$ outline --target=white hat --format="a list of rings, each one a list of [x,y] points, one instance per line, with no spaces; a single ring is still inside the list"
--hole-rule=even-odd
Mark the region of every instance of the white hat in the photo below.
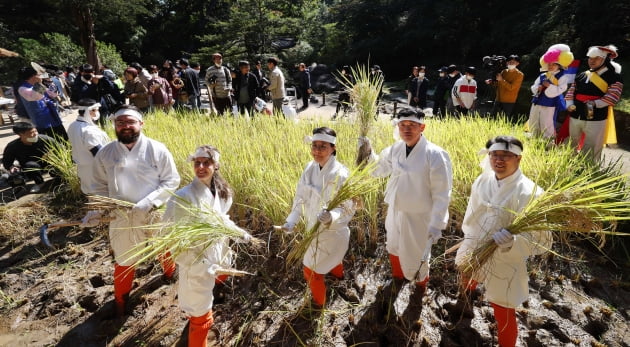
[[[587,54],[587,57],[593,58],[596,57],[600,57],[605,58],[610,55],[611,60],[612,59],[618,58],[617,47],[613,45],[609,45],[607,46],[593,46],[589,47]]]

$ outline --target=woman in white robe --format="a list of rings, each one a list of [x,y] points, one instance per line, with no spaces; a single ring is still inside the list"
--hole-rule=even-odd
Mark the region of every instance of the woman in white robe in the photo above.
[[[212,308],[214,282],[221,283],[225,280],[225,275],[219,275],[215,272],[219,269],[231,268],[235,256],[229,245],[229,240],[226,238],[205,249],[194,247],[177,256],[175,260],[179,268],[178,293],[179,306],[189,318],[189,338],[188,346],[206,346],[207,334],[213,323]],[[221,218],[226,224],[243,233],[244,242],[252,238],[248,233],[234,224],[229,218],[228,212],[232,204],[232,192],[228,184],[219,174],[219,152],[213,147],[205,145],[197,148],[196,152],[188,158],[193,162],[195,177],[191,183],[176,192],[174,197],[169,200],[166,211],[163,217],[165,221],[179,221],[183,219],[189,219],[193,220],[214,217]],[[186,208],[187,205],[200,209],[209,215],[191,215],[191,210]]]
[[[348,169],[336,160],[336,133],[331,129],[324,126],[313,131],[311,151],[314,160],[308,163],[298,183],[292,209],[282,229],[291,232],[302,216],[305,218],[305,228],[309,229],[319,220],[324,228],[317,238],[313,240],[304,256],[303,262],[305,279],[309,285],[312,293],[313,301],[316,306],[323,307],[326,299],[326,288],[323,276],[329,272],[339,279],[343,278],[343,266],[342,262],[349,245],[350,232],[348,224],[355,212],[353,201],[346,201],[341,206],[331,210],[326,209],[326,205],[348,177]]]

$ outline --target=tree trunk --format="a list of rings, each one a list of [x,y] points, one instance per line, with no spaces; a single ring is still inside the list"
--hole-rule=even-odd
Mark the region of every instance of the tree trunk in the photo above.
[[[79,2],[72,5],[76,24],[79,29],[79,33],[81,44],[84,49],[88,63],[94,67],[95,72],[99,71],[101,66],[96,47],[96,41],[94,33],[94,21],[90,7],[86,3]]]

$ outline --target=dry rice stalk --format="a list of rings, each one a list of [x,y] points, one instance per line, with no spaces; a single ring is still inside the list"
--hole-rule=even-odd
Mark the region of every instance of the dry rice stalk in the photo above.
[[[358,167],[352,170],[348,178],[335,193],[329,202],[325,205],[327,210],[331,210],[341,206],[345,202],[349,200],[354,200],[379,189],[380,186],[378,178],[372,177],[371,173],[376,165],[373,163],[362,167]],[[305,231],[301,239],[289,252],[287,256],[287,267],[299,264],[311,243],[319,237],[320,233],[326,229],[319,221],[317,221],[310,229]]]
[[[117,199],[99,195],[88,195],[88,201],[86,204],[89,209],[97,210],[110,211],[117,209],[124,208],[131,208],[136,204],[126,201]]]
[[[521,212],[513,212],[516,219],[506,228],[513,234],[544,231],[548,230],[556,233],[556,239],[562,239],[565,233],[577,233],[589,238],[598,237],[602,246],[606,235],[618,235],[629,236],[630,234],[616,232],[616,222],[630,219],[630,207],[628,200],[627,176],[623,175],[608,177],[600,172],[595,172],[567,180],[557,182],[539,197],[531,200]],[[498,246],[490,239],[474,250],[466,260],[458,267],[464,276],[470,277],[481,269],[489,260]]]
[[[179,206],[187,211],[188,218],[182,218],[176,221],[168,221],[142,227],[144,228],[157,231],[155,236],[151,237],[144,243],[139,245],[130,251],[130,257],[137,258],[136,265],[155,258],[169,251],[174,260],[179,255],[185,252],[195,252],[197,257],[202,257],[206,249],[219,242],[229,239],[237,241],[243,240],[244,230],[239,227],[232,221],[216,212],[211,208],[200,208],[193,206],[187,201],[178,197],[176,202]],[[255,246],[262,245],[264,241],[252,237],[251,241]]]
[[[355,80],[353,84],[351,80],[344,76],[341,82],[343,86],[349,93],[357,108],[357,113],[359,124],[359,136],[363,137],[367,136],[373,124],[377,117],[378,111],[377,100],[383,84],[382,78],[375,78],[371,75],[369,67],[366,65],[357,64],[357,66],[351,68],[351,73]],[[358,150],[356,164],[361,165],[365,164],[369,157],[370,152],[367,144],[363,144]]]

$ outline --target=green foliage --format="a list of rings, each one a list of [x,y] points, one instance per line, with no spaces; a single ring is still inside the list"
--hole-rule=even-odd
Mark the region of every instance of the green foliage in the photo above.
[[[120,77],[127,66],[127,65],[123,60],[119,52],[114,45],[99,41],[96,42],[97,50],[101,63],[111,69],[115,73]]]
[[[241,0],[235,2],[230,6],[228,15],[210,24],[209,33],[199,37],[205,46],[200,49],[198,53],[193,55],[193,59],[204,62],[212,62],[211,55],[215,52],[222,52],[225,61],[234,63],[241,58],[253,59],[268,53],[276,53],[272,46],[273,39],[288,37],[297,39],[302,30],[301,15],[302,6],[310,1],[270,0]]]
[[[32,61],[48,64],[52,64],[62,68],[66,66],[77,66],[86,63],[86,56],[84,50],[78,45],[73,42],[69,36],[64,35],[57,33],[47,33],[42,35],[41,40],[28,39],[24,38],[19,39],[19,50],[25,63]],[[101,62],[118,74],[122,74],[127,65],[124,61],[114,45],[97,41],[97,49]]]
[[[44,33],[40,40],[29,39],[23,38],[19,39],[20,53],[27,62],[33,61],[46,64],[52,64],[61,68],[68,65],[76,66],[83,63],[85,59],[85,55],[82,48],[73,42],[68,36],[57,33]]]

